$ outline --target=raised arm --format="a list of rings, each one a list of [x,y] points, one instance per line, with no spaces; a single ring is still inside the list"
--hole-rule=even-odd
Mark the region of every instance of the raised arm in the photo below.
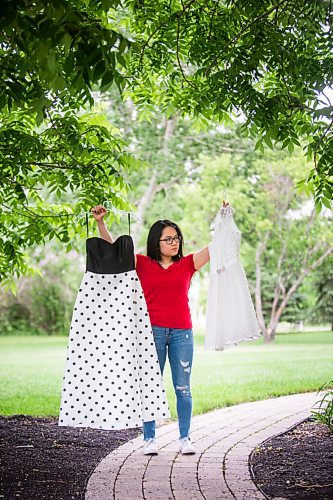
[[[197,270],[201,269],[204,265],[208,263],[210,259],[209,251],[208,246],[193,254],[193,260],[195,269]]]
[[[93,216],[97,222],[98,226],[99,233],[101,238],[106,240],[110,242],[110,243],[114,243],[111,233],[110,233],[105,225],[104,220],[104,216],[106,215],[107,211],[102,205],[97,205],[91,209]],[[134,255],[135,259],[135,268],[137,263],[137,259],[136,255]]]
[[[210,255],[209,253],[208,246],[193,254],[193,260],[195,269],[197,270],[201,269],[204,265],[208,263],[210,259]],[[223,203],[221,208],[224,207],[228,206],[229,204],[227,201],[223,200]]]
[[[100,236],[101,238],[110,242],[111,243],[115,242],[114,241],[110,233],[106,227],[103,219],[107,212],[107,210],[101,205],[97,205],[91,209],[93,216],[97,222]]]

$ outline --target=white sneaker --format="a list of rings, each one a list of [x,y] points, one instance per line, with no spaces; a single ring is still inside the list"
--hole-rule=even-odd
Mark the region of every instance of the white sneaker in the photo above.
[[[191,442],[189,437],[184,437],[186,438],[180,438],[179,441],[179,452],[183,454],[184,455],[190,454],[194,454],[196,453],[194,448]]]
[[[144,452],[143,450],[144,455],[156,455],[158,454],[158,450],[156,438],[151,438],[149,439],[144,441]]]

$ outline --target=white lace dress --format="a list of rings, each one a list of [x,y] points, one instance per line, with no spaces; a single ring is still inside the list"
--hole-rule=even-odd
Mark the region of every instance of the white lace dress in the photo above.
[[[241,239],[241,233],[235,224],[232,207],[221,208],[214,220],[214,233],[212,241],[209,245],[210,261],[210,271],[206,318],[205,350],[222,350],[233,346],[241,342],[260,338],[260,332],[244,269],[240,261],[239,254]]]

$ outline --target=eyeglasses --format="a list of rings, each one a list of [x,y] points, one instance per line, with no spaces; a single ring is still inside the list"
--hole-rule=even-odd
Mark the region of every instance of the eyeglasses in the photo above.
[[[168,237],[164,239],[160,239],[159,241],[164,241],[167,245],[171,245],[173,242],[178,243],[181,241],[181,236],[177,235],[173,237]]]

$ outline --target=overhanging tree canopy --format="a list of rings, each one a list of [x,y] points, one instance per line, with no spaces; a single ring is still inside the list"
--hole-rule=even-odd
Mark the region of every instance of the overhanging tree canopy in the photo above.
[[[324,203],[327,207],[332,196],[333,118],[333,103],[324,91],[333,84],[333,45],[332,26],[333,12],[331,2],[320,0],[305,2],[301,0],[265,0],[258,2],[243,0],[220,1],[216,0],[129,0],[127,4],[133,13],[135,21],[132,25],[136,41],[130,65],[130,74],[134,73],[133,97],[139,104],[156,103],[170,115],[176,108],[191,114],[201,114],[205,117],[223,119],[233,113],[244,118],[243,131],[258,139],[257,147],[262,149],[264,143],[270,147],[276,142],[292,151],[295,145],[302,143],[308,156],[314,159],[315,167],[310,173],[309,192],[314,193],[317,205]]]
[[[106,120],[89,114],[82,115],[82,107],[93,104],[93,88],[107,88],[114,80],[121,90],[125,81],[118,70],[122,63],[121,53],[131,45],[119,27],[108,18],[109,2],[81,1],[27,2],[20,0],[14,1],[2,1],[0,23],[0,165],[1,169],[0,198],[1,202],[0,273],[2,278],[29,271],[29,260],[24,249],[56,237],[70,248],[72,238],[81,225],[74,217],[98,202],[108,199],[118,208],[127,208],[126,195],[127,185],[123,177],[125,171],[137,167],[139,162],[124,150],[125,142]]]
[[[324,89],[332,84],[332,42],[330,2],[323,1],[304,2],[299,0],[262,1],[257,3],[245,1],[153,0],[77,0],[27,3],[23,0],[3,1],[0,17],[0,156],[1,176],[0,195],[1,205],[0,271],[2,278],[28,271],[25,248],[55,236],[69,244],[77,228],[68,225],[68,215],[75,215],[106,198],[111,199],[115,207],[126,208],[126,183],[123,177],[126,169],[137,168],[138,162],[125,150],[125,143],[110,125],[91,116],[80,116],[83,107],[93,103],[93,90],[106,90],[114,81],[121,92],[124,88],[140,108],[148,110],[157,106],[171,118],[177,109],[186,114],[201,115],[208,125],[210,119],[226,120],[233,112],[245,118],[244,130],[249,134],[259,136],[258,147],[278,142],[290,150],[302,140],[307,153],[316,160],[307,189],[315,194],[317,205],[326,204],[331,197],[330,177],[332,173],[333,133],[332,103],[322,103]],[[68,192],[72,193],[72,203],[68,203]]]

